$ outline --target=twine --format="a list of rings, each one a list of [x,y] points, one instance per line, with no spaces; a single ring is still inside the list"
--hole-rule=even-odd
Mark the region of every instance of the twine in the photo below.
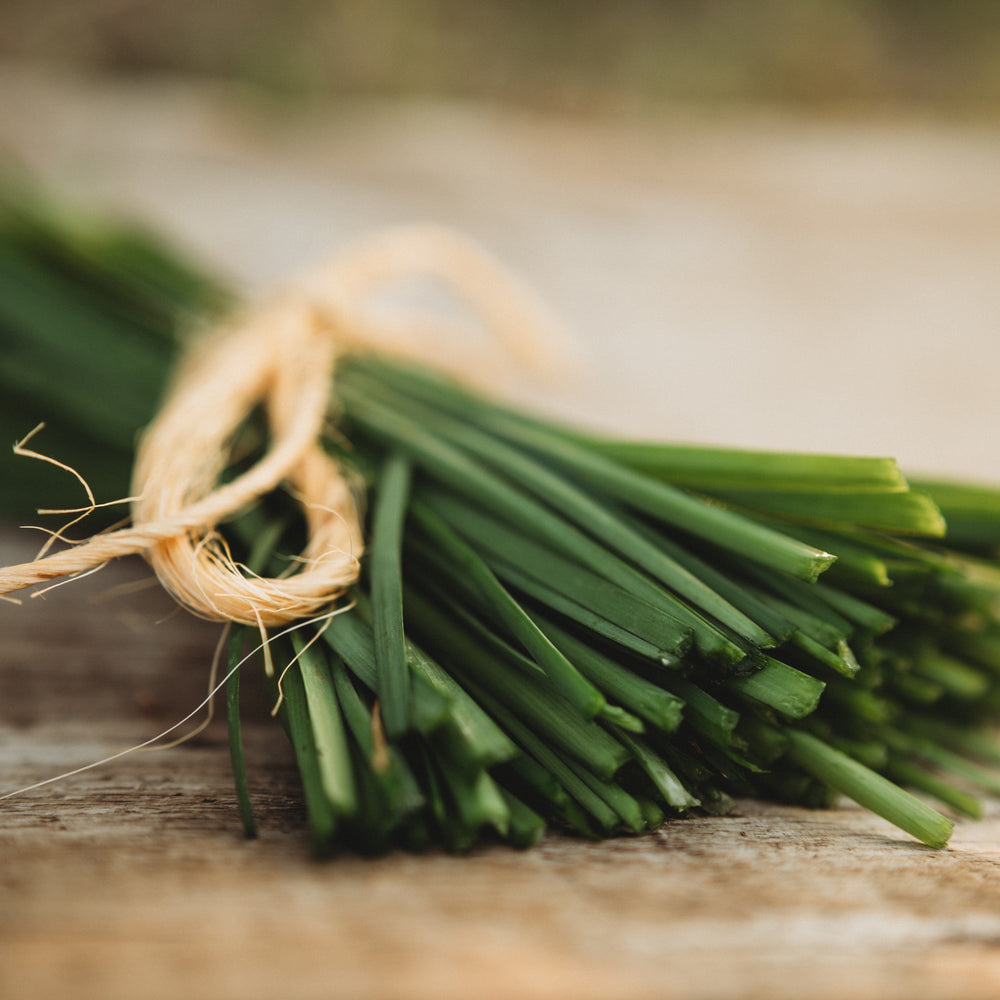
[[[448,283],[522,366],[557,371],[564,343],[550,314],[512,275],[474,242],[441,227],[415,226],[388,230],[365,239],[321,267],[302,276],[234,324],[201,340],[185,354],[161,409],[140,442],[133,474],[132,527],[97,535],[71,548],[0,571],[0,595],[52,580],[84,573],[120,556],[139,553],[149,562],[163,586],[188,610],[204,618],[273,628],[314,615],[331,606],[357,578],[363,547],[361,513],[351,479],[324,451],[319,440],[334,403],[336,360],[347,352],[366,350],[416,357],[455,371],[455,345],[434,341],[433,328],[418,318],[402,325],[372,320],[365,299],[379,287],[402,278],[431,275]],[[302,507],[308,539],[292,573],[278,577],[255,576],[233,562],[217,526],[285,483]],[[262,407],[270,429],[270,446],[257,463],[230,483],[220,484],[236,431],[256,408]]]

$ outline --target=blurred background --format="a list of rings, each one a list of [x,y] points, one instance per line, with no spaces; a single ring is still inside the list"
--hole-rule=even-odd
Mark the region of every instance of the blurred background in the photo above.
[[[581,358],[569,385],[519,388],[534,405],[629,435],[789,449],[895,454],[912,470],[999,480],[997,374],[1000,369],[1000,5],[988,0],[765,0],[752,4],[714,0],[556,0],[218,1],[10,0],[0,3],[0,154],[8,170],[26,172],[72,202],[142,218],[250,294],[370,228],[398,221],[431,220],[452,224],[479,238],[531,281],[578,335]]]
[[[39,3],[4,3],[1,42],[4,55],[42,59],[90,71],[133,77],[167,74],[242,81],[275,96],[306,98],[365,96],[471,98],[567,112],[653,109],[667,100],[703,103],[762,101],[827,109],[867,103],[965,113],[994,112],[1000,100],[1000,9],[990,0],[765,0],[751,4],[720,0],[549,0],[388,0],[379,4],[366,0],[220,0],[209,5],[191,0],[43,0]]]

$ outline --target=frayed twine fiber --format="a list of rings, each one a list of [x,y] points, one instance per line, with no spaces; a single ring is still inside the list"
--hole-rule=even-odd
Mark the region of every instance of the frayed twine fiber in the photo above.
[[[455,344],[435,342],[427,323],[416,321],[400,326],[374,322],[364,308],[366,297],[379,287],[400,278],[427,275],[444,280],[463,298],[520,365],[554,373],[565,363],[565,342],[550,314],[518,281],[474,242],[439,226],[413,226],[386,230],[362,241],[323,266],[303,276],[236,323],[199,341],[184,357],[161,410],[140,441],[133,477],[132,527],[97,535],[71,548],[0,571],[0,595],[87,571],[122,555],[142,553],[167,591],[192,612],[206,619],[272,627],[309,617],[328,607],[357,579],[363,546],[361,517],[351,482],[323,450],[319,439],[333,404],[335,362],[340,354],[370,349],[406,356],[454,370]],[[216,527],[284,482],[302,506],[308,539],[295,572],[275,579],[242,572],[231,557]],[[257,406],[263,406],[270,428],[270,448],[251,469],[220,486],[234,433]]]

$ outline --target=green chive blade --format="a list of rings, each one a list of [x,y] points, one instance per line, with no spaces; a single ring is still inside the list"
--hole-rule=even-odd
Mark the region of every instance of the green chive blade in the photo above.
[[[377,675],[377,686],[386,733],[390,739],[398,739],[410,725],[410,682],[403,629],[401,551],[404,520],[408,501],[411,470],[410,462],[401,455],[391,454],[381,472],[379,490],[374,512],[370,559],[371,567],[372,623]]]
[[[954,826],[952,822],[932,808],[856,761],[803,731],[789,729],[786,734],[789,742],[788,756],[797,764],[818,779],[836,789],[866,808],[876,813],[930,847],[941,848],[947,845]]]
[[[226,684],[226,705],[229,745],[237,800],[245,836],[250,839],[257,837],[257,829],[250,798],[243,743],[239,702],[240,698],[240,669],[237,665],[241,662],[245,635],[242,629],[234,628],[229,637],[227,648],[227,666],[229,674]]]

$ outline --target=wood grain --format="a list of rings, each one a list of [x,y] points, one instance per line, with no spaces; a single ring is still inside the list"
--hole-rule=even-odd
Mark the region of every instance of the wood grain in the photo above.
[[[488,847],[467,857],[394,855],[374,862],[347,856],[319,864],[309,858],[294,768],[284,738],[261,701],[250,699],[247,735],[253,793],[263,835],[250,842],[240,836],[223,732],[216,722],[204,735],[174,750],[137,754],[1,804],[0,995],[14,999],[72,995],[80,1000],[194,997],[351,998],[355,1000],[447,1000],[471,997],[716,997],[993,998],[1000,989],[1000,810],[993,808],[985,822],[960,824],[951,849],[935,852],[902,838],[885,823],[852,807],[821,813],[743,801],[733,816],[672,822],[653,835],[594,845],[554,835],[530,853]],[[216,628],[174,614],[156,589],[115,596],[109,590],[146,572],[137,564],[117,566],[18,608],[3,605],[0,728],[3,787],[13,788],[146,738],[184,715],[201,698]],[[0,534],[3,559],[27,555],[24,539]]]

